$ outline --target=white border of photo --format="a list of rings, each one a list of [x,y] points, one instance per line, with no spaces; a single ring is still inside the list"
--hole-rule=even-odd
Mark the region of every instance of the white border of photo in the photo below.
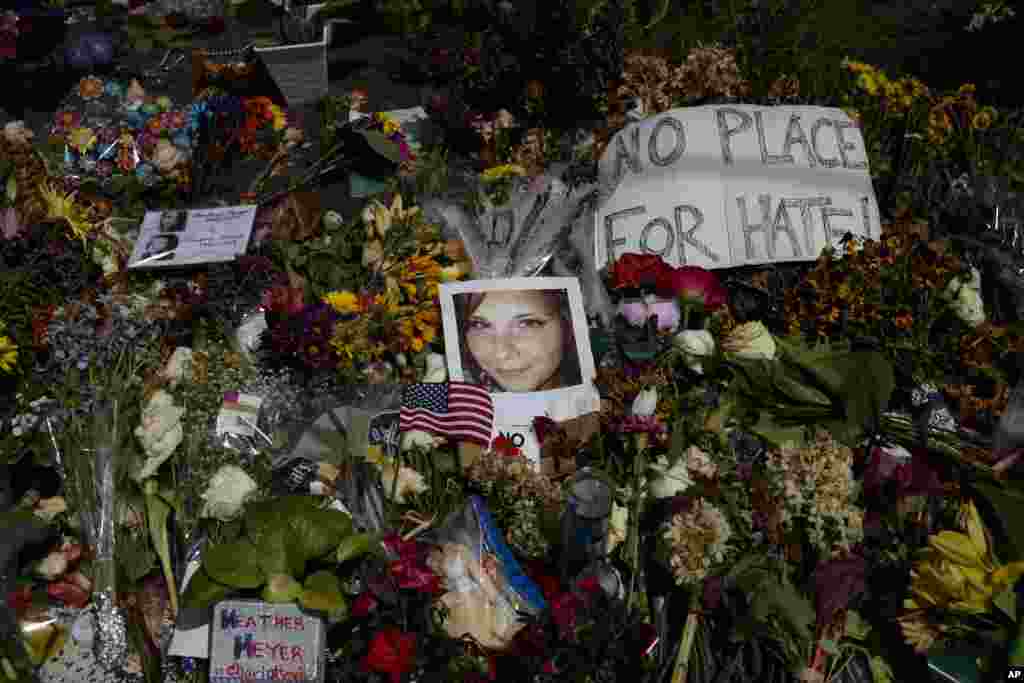
[[[460,353],[461,349],[454,299],[454,295],[493,291],[541,290],[565,290],[568,296],[573,330],[582,379],[582,384],[551,390],[525,393],[495,392],[491,394],[494,403],[495,421],[492,438],[500,434],[521,434],[523,438],[522,450],[530,460],[540,463],[540,448],[533,431],[532,422],[534,417],[546,416],[556,421],[564,421],[600,410],[600,396],[593,382],[596,370],[589,339],[589,330],[579,282],[575,277],[519,277],[489,280],[479,280],[441,284],[439,290],[443,324],[446,358],[450,380],[466,382]]]

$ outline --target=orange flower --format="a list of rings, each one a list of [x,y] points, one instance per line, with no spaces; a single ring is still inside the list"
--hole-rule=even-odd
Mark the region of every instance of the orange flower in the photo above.
[[[903,309],[898,312],[895,318],[895,323],[897,327],[903,330],[909,330],[913,325],[914,320],[910,311]]]
[[[78,87],[79,96],[86,100],[91,100],[102,96],[104,89],[103,81],[94,77],[88,77],[81,80]]]

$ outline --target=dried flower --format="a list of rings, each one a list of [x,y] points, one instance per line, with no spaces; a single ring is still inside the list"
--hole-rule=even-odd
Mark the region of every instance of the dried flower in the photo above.
[[[95,99],[103,95],[104,91],[104,85],[103,81],[95,77],[86,77],[79,82],[78,89],[79,96],[85,100],[90,100]]]
[[[759,321],[751,321],[738,326],[723,340],[722,347],[724,352],[745,360],[754,360],[758,359],[773,360],[777,353],[777,345],[774,338],[765,325]]]
[[[731,527],[722,512],[712,504],[702,498],[693,501],[688,509],[677,512],[671,519],[661,534],[667,540],[669,549],[669,564],[678,584],[691,585],[703,580],[716,564],[724,560],[728,542],[732,534]]]

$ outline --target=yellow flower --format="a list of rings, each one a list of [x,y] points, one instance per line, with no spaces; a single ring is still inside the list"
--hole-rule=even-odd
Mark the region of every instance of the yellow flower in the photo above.
[[[857,85],[871,96],[876,96],[879,92],[880,85],[877,75],[871,72],[862,72],[857,79]]]
[[[68,144],[79,153],[84,153],[90,149],[96,142],[97,138],[94,132],[91,128],[83,127],[73,129],[68,137]]]
[[[358,297],[354,292],[347,291],[337,291],[328,293],[322,300],[331,306],[336,311],[343,314],[354,313],[358,313],[361,309]]]
[[[481,175],[482,182],[492,182],[503,178],[514,177],[520,177],[528,175],[526,171],[522,166],[516,164],[505,164],[485,169]]]
[[[40,194],[47,206],[47,218],[52,219],[63,219],[67,221],[74,236],[83,240],[97,228],[92,222],[86,209],[76,203],[75,199],[76,193],[65,194],[60,188],[53,184],[45,182],[40,185]]]
[[[286,127],[287,121],[284,111],[278,105],[270,105],[269,110],[272,116],[272,126],[274,130],[278,131],[282,130]]]
[[[5,372],[12,373],[17,362],[18,354],[18,348],[8,336],[0,336],[0,370]]]
[[[387,463],[388,459],[384,452],[383,448],[379,445],[371,445],[367,447],[366,461],[379,465],[383,465]]]
[[[412,219],[421,212],[418,206],[404,209],[401,194],[396,194],[389,208],[376,200],[373,200],[363,213],[363,219],[367,224],[369,236],[373,238],[374,234],[384,237],[392,225]]]
[[[379,112],[374,116],[382,125],[383,132],[386,136],[390,136],[399,131],[400,129],[400,124],[393,118],[391,116],[381,112]]]
[[[975,114],[972,118],[972,127],[976,129],[985,130],[991,127],[994,121],[996,113],[995,110],[990,107],[984,107]]]
[[[947,608],[966,612],[979,613],[987,611],[993,599],[1012,585],[1024,572],[1024,563],[1016,562],[1006,565],[998,565],[986,530],[977,509],[971,501],[967,501],[961,507],[961,532],[946,530],[929,537],[929,545],[912,571],[911,590],[903,605],[908,609]]]

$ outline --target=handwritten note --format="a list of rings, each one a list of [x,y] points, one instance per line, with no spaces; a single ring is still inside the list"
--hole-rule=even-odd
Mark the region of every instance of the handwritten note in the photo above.
[[[862,135],[856,123],[841,109],[818,107],[774,107],[730,105],[677,109],[630,125],[614,137],[599,164],[604,195],[596,213],[595,240],[597,261],[600,267],[628,252],[658,254],[671,264],[720,268],[775,262],[814,260],[828,244],[835,244],[846,233],[878,238],[880,231],[880,217],[870,178]]]
[[[274,604],[252,601],[225,601],[215,607],[211,625],[210,666],[210,683],[235,683],[260,680],[315,682],[322,683],[324,675],[322,660],[325,633],[322,620],[305,612],[293,604]]]

